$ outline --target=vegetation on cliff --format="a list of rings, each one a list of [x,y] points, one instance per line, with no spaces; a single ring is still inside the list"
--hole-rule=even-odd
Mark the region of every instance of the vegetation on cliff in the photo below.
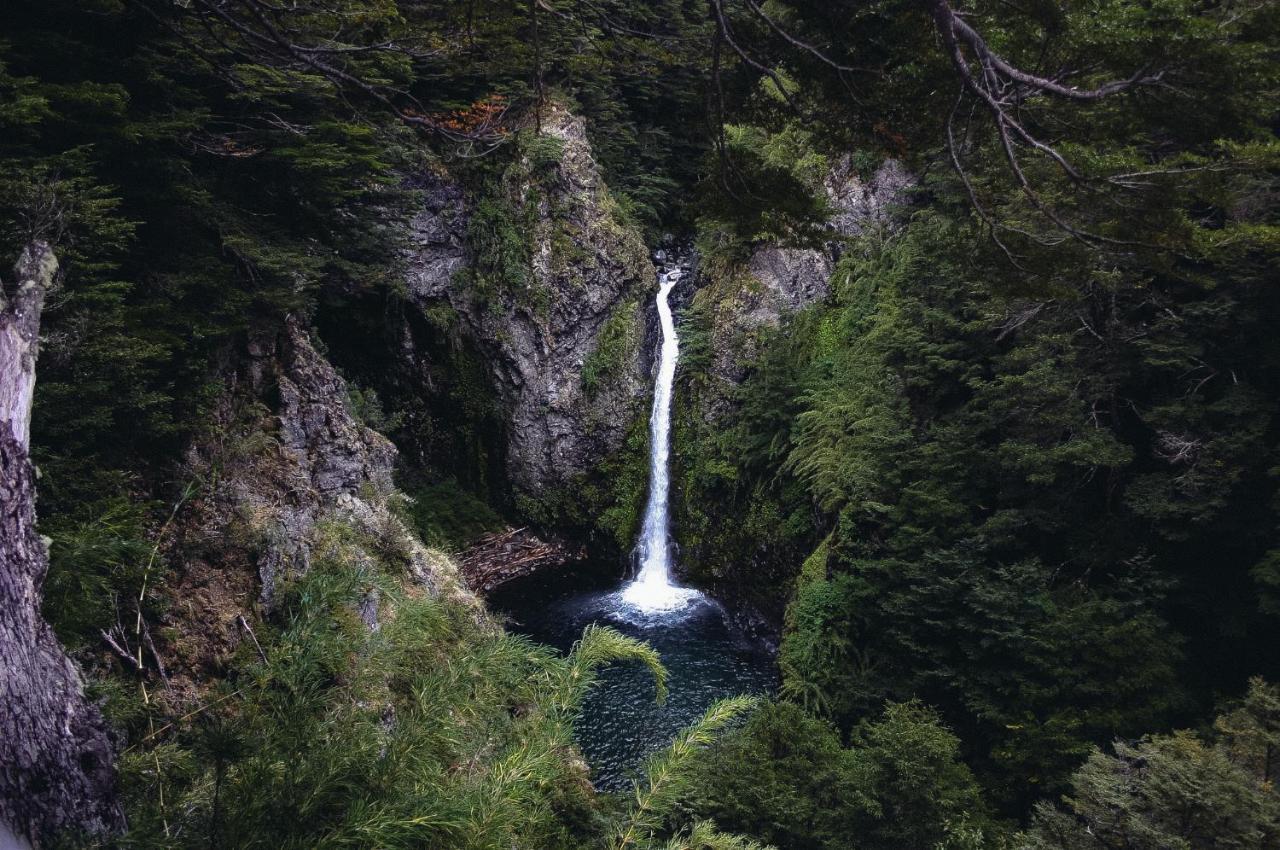
[[[0,47],[0,257],[47,239],[63,266],[61,286],[46,306],[30,452],[40,471],[40,530],[52,539],[43,613],[86,669],[116,728],[128,832],[66,839],[129,846],[751,847],[1029,848],[1273,846],[1278,838],[1280,614],[1280,295],[1275,288],[1280,7],[1260,0],[1044,3],[804,0],[417,2],[413,0],[10,0]],[[643,494],[643,422],[568,422],[614,435],[617,450],[589,470],[544,452],[563,485],[513,490],[503,454],[510,411],[490,361],[509,340],[470,331],[454,302],[417,303],[405,282],[407,223],[445,176],[462,188],[470,265],[445,282],[487,311],[575,325],[594,276],[643,272],[639,236],[689,235],[700,250],[700,289],[685,310],[677,421],[678,527],[691,575],[757,607],[781,632],[782,689],[773,703],[724,703],[651,764],[632,801],[594,793],[571,740],[575,713],[598,665],[622,659],[662,668],[646,647],[595,630],[566,658],[502,632],[407,529],[449,548],[513,515],[621,548],[630,540]],[[556,377],[582,397],[630,400],[643,333],[633,284],[591,308],[590,351],[558,352]],[[839,167],[868,185],[887,157],[916,175],[905,201],[849,230],[831,174]],[[761,291],[760,252],[795,250],[814,260],[784,271],[823,277],[790,312],[739,322]],[[592,151],[592,199],[567,198],[565,151]],[[399,483],[417,498],[394,513],[390,444],[362,426],[388,431],[400,447]],[[304,351],[317,391],[302,401],[287,346]],[[593,213],[594,241],[569,201]]]

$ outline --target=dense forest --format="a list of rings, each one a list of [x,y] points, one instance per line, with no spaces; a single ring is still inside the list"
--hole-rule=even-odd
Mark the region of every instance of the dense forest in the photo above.
[[[876,850],[1280,847],[1280,5],[1263,0],[968,0],[6,0],[0,22],[0,255],[20,262],[0,296],[0,371],[36,380],[32,408],[0,378],[0,654],[0,844],[31,847],[814,848]],[[649,758],[628,793],[597,790],[574,737],[587,697],[608,665],[643,665],[661,699],[668,673],[651,646],[595,625],[565,654],[505,628],[467,573],[477,540],[517,527],[598,562],[621,565],[638,532],[646,485],[646,406],[654,344],[652,250],[691,258],[675,300],[682,352],[675,378],[672,519],[682,573],[776,650],[777,691],[723,700]],[[83,725],[53,723],[27,694],[44,680]]]

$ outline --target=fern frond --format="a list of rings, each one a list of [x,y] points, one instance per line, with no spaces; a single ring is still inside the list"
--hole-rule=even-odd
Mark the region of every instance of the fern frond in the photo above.
[[[555,705],[564,713],[576,713],[587,693],[596,682],[598,670],[608,664],[629,661],[639,662],[648,668],[654,679],[658,703],[664,702],[667,692],[667,671],[661,662],[659,654],[647,643],[627,636],[609,627],[593,624],[587,627],[568,655],[566,671],[555,698]]]
[[[679,795],[682,777],[687,766],[699,750],[713,742],[717,734],[734,719],[754,708],[760,702],[756,697],[738,696],[721,700],[712,705],[702,718],[680,732],[668,748],[650,759],[644,771],[644,783],[636,786],[635,797],[625,823],[618,828],[610,844],[611,850],[623,850],[630,847],[638,847],[641,840],[647,840],[656,831],[668,809]]]
[[[747,837],[719,832],[712,821],[698,821],[687,832],[683,831],[663,845],[662,850],[776,850],[772,845],[763,844]]]

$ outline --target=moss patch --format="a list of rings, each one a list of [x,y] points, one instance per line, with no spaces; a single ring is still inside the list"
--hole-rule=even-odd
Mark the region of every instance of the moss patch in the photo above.
[[[642,316],[638,298],[632,298],[617,305],[604,324],[598,336],[595,350],[584,359],[581,376],[583,388],[588,397],[594,397],[605,383],[623,374],[638,354],[643,334]]]

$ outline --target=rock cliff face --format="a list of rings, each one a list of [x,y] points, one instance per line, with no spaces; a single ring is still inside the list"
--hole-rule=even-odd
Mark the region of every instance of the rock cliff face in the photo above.
[[[411,245],[407,257],[409,297],[425,312],[446,304],[458,315],[483,356],[507,416],[507,475],[517,493],[536,493],[565,484],[619,447],[649,390],[641,343],[646,302],[655,274],[638,231],[624,223],[593,158],[582,120],[555,106],[543,117],[542,136],[532,140],[544,153],[539,160],[527,152],[507,172],[494,203],[504,204],[519,223],[525,251],[525,277],[497,289],[478,286],[475,267],[484,263],[475,245],[488,239],[460,185],[446,177],[426,177],[423,206],[411,222]]]
[[[847,155],[839,160],[823,183],[833,215],[827,226],[834,239],[824,248],[789,248],[766,242],[754,248],[742,274],[725,281],[703,280],[698,284],[712,289],[708,294],[715,303],[712,345],[714,353],[713,376],[728,387],[740,383],[758,352],[759,331],[779,327],[787,316],[828,297],[831,290],[831,276],[842,247],[841,240],[878,227],[893,227],[895,215],[907,201],[907,193],[914,181],[897,160],[886,160],[867,181],[860,178]],[[724,399],[716,399],[708,412],[713,415],[723,410]]]
[[[304,572],[309,568],[310,548],[316,525],[326,513],[340,506],[354,515],[367,513],[371,506],[385,500],[393,490],[392,471],[396,450],[389,440],[356,421],[348,408],[346,384],[313,347],[307,333],[297,321],[290,320],[281,334],[255,340],[249,345],[251,382],[259,394],[272,382],[276,391],[274,451],[256,455],[256,459],[272,461],[235,464],[223,473],[229,498],[264,532],[266,543],[257,561],[263,601],[270,606],[277,582],[291,574]]]
[[[161,630],[167,635],[162,651],[169,663],[170,692],[179,701],[192,697],[246,637],[255,613],[271,611],[281,582],[309,571],[314,560],[341,547],[343,558],[371,557],[368,548],[402,563],[407,578],[430,592],[449,595],[479,608],[479,603],[464,589],[453,561],[419,543],[390,507],[398,495],[391,478],[397,450],[388,439],[359,422],[351,412],[347,384],[313,345],[307,327],[292,318],[281,328],[264,329],[252,336],[216,412],[215,441],[193,445],[185,461],[190,479],[201,483],[179,525],[172,553],[178,564],[168,592],[171,599]],[[376,599],[361,615],[372,628],[377,623]]]

